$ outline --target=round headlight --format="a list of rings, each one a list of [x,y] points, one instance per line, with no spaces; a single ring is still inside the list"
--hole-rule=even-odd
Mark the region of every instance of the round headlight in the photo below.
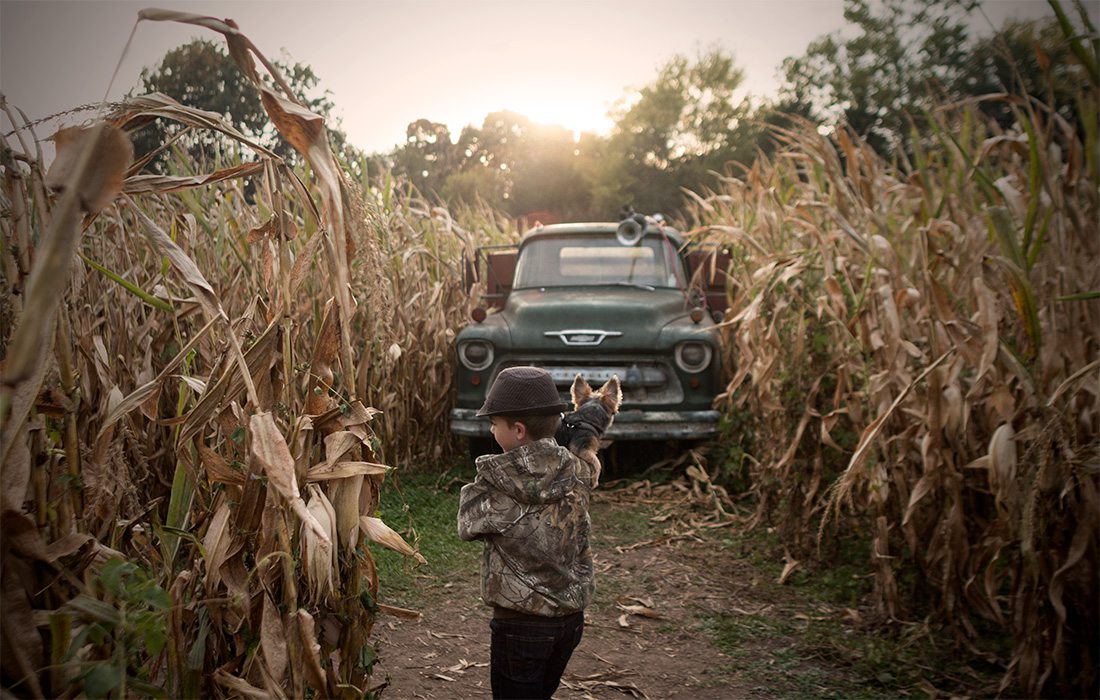
[[[699,342],[690,341],[681,343],[676,347],[675,354],[676,363],[684,372],[695,373],[700,372],[710,364],[712,357],[712,351],[709,345]]]
[[[461,343],[458,348],[458,356],[463,365],[468,369],[476,371],[485,369],[493,362],[493,345],[487,341],[481,340],[469,340]]]

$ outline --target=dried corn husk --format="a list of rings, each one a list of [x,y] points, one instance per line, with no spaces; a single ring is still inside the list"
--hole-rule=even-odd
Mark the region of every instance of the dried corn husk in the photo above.
[[[370,540],[380,544],[400,553],[414,558],[421,564],[427,563],[423,556],[409,545],[399,534],[394,531],[379,518],[368,516],[362,516],[359,521],[364,532]]]
[[[330,544],[337,541],[336,516],[332,505],[320,487],[314,484],[309,484],[308,489],[310,498],[307,505],[309,513],[322,529],[325,535],[323,539],[316,533],[312,527],[303,522],[301,535],[302,549],[302,560],[311,599],[316,602],[323,602],[333,594],[339,575],[337,565],[336,548]]]

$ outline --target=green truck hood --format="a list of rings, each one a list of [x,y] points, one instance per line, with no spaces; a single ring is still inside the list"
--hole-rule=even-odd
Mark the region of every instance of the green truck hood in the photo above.
[[[620,350],[653,350],[662,328],[675,319],[686,317],[688,310],[683,292],[673,289],[642,289],[626,287],[597,288],[551,288],[513,291],[502,314],[508,325],[514,348],[544,348],[560,350],[570,349],[558,336],[547,337],[544,333],[572,330],[604,331],[623,335],[609,337],[599,345],[601,352]]]

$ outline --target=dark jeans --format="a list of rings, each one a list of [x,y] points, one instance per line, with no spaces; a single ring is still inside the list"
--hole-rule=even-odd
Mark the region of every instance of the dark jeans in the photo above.
[[[558,685],[573,651],[581,641],[584,625],[583,611],[574,614],[560,618],[529,616],[510,618],[495,618],[490,621],[491,635],[491,675],[492,695],[493,699],[550,699]]]

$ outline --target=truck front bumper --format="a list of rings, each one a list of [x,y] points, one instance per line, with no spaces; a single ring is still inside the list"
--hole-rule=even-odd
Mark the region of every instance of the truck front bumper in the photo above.
[[[701,411],[658,411],[622,410],[615,415],[613,423],[603,437],[610,440],[688,440],[714,438],[718,435],[719,412],[711,410]],[[476,409],[454,408],[451,412],[451,431],[458,436],[491,438],[489,419],[476,417]]]

